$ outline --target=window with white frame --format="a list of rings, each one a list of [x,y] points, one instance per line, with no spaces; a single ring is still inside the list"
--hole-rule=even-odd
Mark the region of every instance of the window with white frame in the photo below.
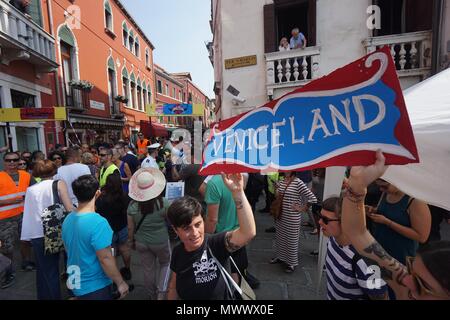
[[[111,31],[112,33],[113,31],[113,14],[111,6],[108,0],[106,0],[104,3],[105,24],[105,27]]]
[[[150,49],[146,48],[145,53],[145,61],[146,67],[150,67],[150,59],[149,50]]]
[[[157,80],[157,93],[161,94],[163,93],[162,90],[162,82],[161,80]]]
[[[128,48],[133,54],[134,46],[134,34],[133,30],[130,30],[128,34]]]
[[[135,55],[139,58],[140,58],[140,48],[139,39],[136,35],[135,41],[134,48],[135,46],[134,51]]]
[[[169,96],[169,86],[167,83],[165,86],[165,95],[168,96]]]
[[[123,41],[123,45],[128,48],[128,28],[125,22],[123,22],[122,27]]]

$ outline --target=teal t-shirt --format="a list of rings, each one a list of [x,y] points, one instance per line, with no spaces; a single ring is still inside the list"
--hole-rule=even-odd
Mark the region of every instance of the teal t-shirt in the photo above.
[[[104,272],[97,257],[96,252],[111,246],[113,233],[108,221],[97,213],[88,213],[80,214],[73,212],[68,215],[64,221],[62,229],[62,237],[68,258],[67,265],[67,272],[69,276],[68,282],[73,286],[72,291],[77,296],[85,295],[106,287],[112,284],[111,280]],[[77,277],[79,273],[79,284]]]
[[[215,232],[218,233],[226,231],[231,231],[237,229],[239,225],[237,217],[236,207],[233,199],[231,191],[226,187],[223,181],[222,176],[216,174],[207,184],[205,198],[206,204],[219,204],[218,220]]]
[[[164,206],[155,212],[147,214],[135,235],[136,241],[146,245],[160,245],[165,243],[169,240],[168,229],[165,217],[167,209],[170,205],[166,199],[163,199]],[[135,224],[135,228],[137,227],[142,218],[142,215],[140,211],[138,202],[134,201],[131,201],[128,207],[127,214],[133,218]]]

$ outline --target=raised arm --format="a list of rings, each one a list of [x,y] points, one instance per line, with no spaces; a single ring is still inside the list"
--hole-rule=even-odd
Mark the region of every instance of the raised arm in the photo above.
[[[344,233],[348,236],[352,244],[360,254],[368,265],[378,265],[380,268],[381,276],[395,292],[398,299],[406,298],[407,290],[401,283],[403,278],[407,273],[405,266],[400,263],[388,254],[366,229],[364,200],[367,190],[368,185],[386,172],[385,159],[381,151],[378,151],[375,164],[367,167],[352,167],[348,182],[348,190],[343,200],[342,209],[342,225]]]
[[[232,252],[236,251],[247,244],[256,234],[256,227],[253,212],[244,192],[244,180],[242,174],[232,174],[228,175],[222,174],[223,181],[232,193],[232,196],[236,206],[239,225],[239,228],[226,234],[225,239],[225,244],[228,251]]]

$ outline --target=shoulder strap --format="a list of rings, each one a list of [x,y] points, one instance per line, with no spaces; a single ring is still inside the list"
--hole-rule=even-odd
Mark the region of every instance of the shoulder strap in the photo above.
[[[207,247],[210,254],[213,259],[217,265],[225,283],[227,287],[230,297],[234,297],[233,291],[231,288],[230,284],[232,285],[237,292],[241,295],[242,295],[242,289],[239,287],[231,276],[214,255],[208,244],[207,243]],[[230,259],[232,259],[231,257],[230,255]]]
[[[405,211],[408,212],[409,208],[414,200],[416,199],[414,198],[410,198],[409,200],[408,198],[408,203],[406,208]]]
[[[141,212],[142,216],[136,227],[134,231],[134,234],[136,234],[142,224],[145,219],[147,215],[148,214],[142,214]]]
[[[58,181],[60,180],[56,180],[52,182],[52,186],[53,200],[55,204],[60,203],[61,203],[58,192]]]

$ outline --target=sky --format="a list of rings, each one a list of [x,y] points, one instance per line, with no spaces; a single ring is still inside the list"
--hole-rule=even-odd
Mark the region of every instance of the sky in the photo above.
[[[209,59],[205,43],[212,40],[212,35],[209,23],[211,16],[210,0],[121,0],[121,2],[155,47],[153,54],[153,61],[170,73],[185,72],[190,72],[193,82],[210,98],[214,98],[213,88],[214,80],[213,68]]]

